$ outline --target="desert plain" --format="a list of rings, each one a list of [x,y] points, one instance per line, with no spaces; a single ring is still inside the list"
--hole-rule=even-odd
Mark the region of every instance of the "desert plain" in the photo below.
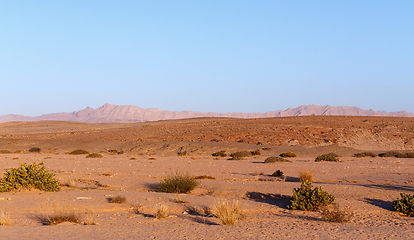
[[[10,225],[0,227],[0,239],[250,239],[414,239],[414,219],[392,210],[392,202],[400,197],[400,193],[414,194],[414,159],[390,157],[354,157],[354,154],[367,151],[377,154],[389,151],[414,152],[414,118],[397,117],[307,116],[251,119],[217,118],[201,118],[135,123],[116,123],[94,124],[52,121],[30,122],[12,122],[0,124],[0,150],[5,150],[0,156],[0,173],[19,167],[19,162],[29,164],[42,162],[62,185],[59,192],[49,192],[21,189],[0,193],[0,211],[8,217]],[[303,170],[314,171],[313,187],[317,186],[336,197],[335,202],[342,207],[349,207],[352,216],[349,222],[343,223],[330,222],[323,219],[319,211],[288,210],[293,188],[300,188],[299,172]],[[192,192],[185,194],[157,192],[157,187],[161,180],[176,173],[210,177],[197,180],[199,184]],[[218,201],[239,201],[240,212],[236,225],[225,225],[211,213],[211,209]],[[58,209],[75,212],[82,219],[80,223],[63,223],[56,225],[44,225],[44,217]],[[240,151],[259,151],[260,155],[247,156],[240,160],[231,160],[227,157],[216,157],[211,154],[223,150],[228,154]],[[287,162],[265,164],[264,159],[290,151],[298,155]],[[316,156],[333,152],[339,156],[339,162],[315,162]],[[102,158],[88,158],[84,155],[72,155],[68,153],[77,149],[83,149],[91,153],[100,153]],[[160,206],[168,207],[168,216],[159,220],[153,217]],[[123,203],[109,203],[110,199],[121,195],[127,200]],[[273,177],[272,173],[279,170],[284,173],[284,177]],[[42,151],[34,153],[28,151],[34,147],[39,147]]]

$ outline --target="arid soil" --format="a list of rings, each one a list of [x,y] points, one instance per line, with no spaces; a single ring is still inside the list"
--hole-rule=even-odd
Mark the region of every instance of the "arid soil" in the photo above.
[[[304,117],[253,119],[206,118],[127,124],[90,124],[67,122],[44,122],[0,123],[0,150],[8,150],[13,153],[0,154],[0,174],[11,168],[17,168],[22,163],[44,162],[46,169],[50,170],[63,185],[59,192],[44,192],[32,189],[0,193],[0,213],[8,214],[11,226],[1,226],[0,239],[106,239],[110,238],[127,239],[414,239],[414,219],[393,211],[392,202],[398,198],[401,192],[414,194],[414,159],[408,158],[383,157],[355,158],[354,153],[369,151],[379,154],[392,149],[410,153],[414,148],[414,118],[371,117],[310,116]],[[313,184],[335,196],[341,207],[349,206],[353,215],[349,223],[334,223],[323,220],[320,213],[292,210],[287,209],[293,189],[301,186],[297,173],[302,170],[314,171],[315,175]],[[187,194],[160,193],[155,190],[162,179],[178,172],[196,176],[207,175],[215,179],[200,179],[198,188]],[[211,206],[220,200],[239,201],[241,213],[235,225],[224,225],[211,214]],[[43,225],[43,218],[57,209],[78,213],[83,223],[97,223],[92,225],[64,223],[54,226]],[[245,150],[251,151],[260,149],[261,154],[236,160],[211,156],[215,151],[224,150],[228,153]],[[291,162],[264,164],[264,159],[288,151],[295,152],[298,157],[290,158]],[[315,156],[332,152],[339,155],[340,162],[314,162]],[[103,158],[87,158],[83,155],[69,155],[75,148],[103,154]],[[161,204],[169,208],[168,217],[154,221],[154,214]],[[108,199],[125,195],[126,203],[109,203]],[[41,153],[31,153],[27,151],[32,147],[41,147]],[[285,177],[271,177],[276,170],[282,170]]]

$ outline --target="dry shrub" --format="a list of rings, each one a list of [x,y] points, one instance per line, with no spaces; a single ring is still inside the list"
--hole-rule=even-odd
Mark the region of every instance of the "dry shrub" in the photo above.
[[[157,207],[157,210],[155,214],[154,215],[155,218],[158,219],[166,218],[168,215],[169,210],[167,206],[163,204]]]
[[[257,149],[253,151],[252,150],[251,155],[255,156],[256,155],[261,155],[260,149]]]
[[[283,152],[285,153],[281,153],[280,156],[281,157],[296,157],[296,154],[292,152]]]
[[[233,225],[236,223],[240,209],[238,201],[234,201],[231,205],[227,200],[223,200],[221,201],[217,201],[215,205],[213,206],[212,207],[212,211],[215,216],[219,219],[221,220],[223,225]]]
[[[271,148],[269,147],[263,147],[262,150],[267,151],[271,150]]]
[[[93,153],[89,154],[85,157],[88,158],[102,158],[103,156],[101,154],[97,153]]]
[[[114,203],[121,204],[126,202],[126,198],[127,197],[123,196],[120,195],[112,198],[108,198],[108,202],[110,203]]]
[[[284,173],[280,170],[275,171],[272,175],[274,177],[283,177],[284,175]]]
[[[65,222],[79,223],[81,222],[81,218],[79,214],[74,211],[74,210],[67,206],[58,206],[54,208],[53,208],[51,213],[40,216],[39,219],[43,225],[56,225]]]
[[[213,177],[208,175],[200,175],[193,178],[198,180],[201,179],[209,179],[213,180],[217,179]]]
[[[314,172],[313,170],[305,169],[303,170],[302,170],[298,172],[300,181],[303,183],[307,181],[309,182],[313,182],[314,176]]]
[[[8,150],[0,150],[0,153],[3,154],[9,154],[14,153],[12,151]]]
[[[336,157],[332,155],[328,154],[322,154],[324,155],[320,155],[315,158],[315,161],[319,162],[320,161],[327,161],[336,162],[340,160]]]
[[[237,158],[242,159],[240,158],[247,157],[251,156],[251,152],[247,151],[240,151],[238,152],[237,152],[230,154],[231,157],[236,159]]]
[[[270,163],[285,162],[292,162],[288,160],[278,156],[271,156],[273,157],[269,157],[265,159],[264,163]]]
[[[29,149],[29,152],[34,153],[38,153],[42,150],[38,147],[32,147],[33,148]]]
[[[358,153],[354,154],[354,157],[360,158],[365,157],[377,157],[377,154],[370,152],[360,152],[362,153]]]
[[[346,206],[342,209],[341,210],[339,204],[333,204],[330,206],[326,206],[321,208],[321,214],[323,219],[327,221],[333,222],[337,222],[341,223],[345,222],[349,222],[352,216],[352,212],[350,210],[349,206]]]
[[[12,225],[12,222],[9,214],[5,213],[2,210],[0,213],[0,225],[3,226],[8,226]]]
[[[73,151],[68,154],[75,155],[89,154],[89,152],[85,150],[81,149],[77,149]]]
[[[212,156],[221,157],[226,157],[227,155],[225,150],[221,150],[221,151],[216,152],[212,154]]]
[[[414,152],[401,153],[396,151],[391,151],[387,152],[379,154],[380,157],[389,157],[406,158],[414,158]]]
[[[177,173],[174,175],[168,176],[161,180],[158,190],[159,192],[174,193],[187,193],[191,191],[196,187],[197,187],[199,183],[198,182],[195,178],[190,176],[188,173],[184,175],[179,173]]]

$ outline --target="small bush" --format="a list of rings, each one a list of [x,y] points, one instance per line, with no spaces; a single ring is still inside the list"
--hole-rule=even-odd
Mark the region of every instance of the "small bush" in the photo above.
[[[184,175],[178,173],[176,174],[171,176],[165,177],[162,181],[161,179],[160,185],[158,188],[159,193],[160,192],[173,193],[187,193],[191,191],[197,187],[199,182],[188,174]]]
[[[394,210],[402,213],[410,217],[414,217],[414,195],[407,194],[403,193],[400,193],[401,197],[401,199],[396,198],[398,199],[394,201],[393,202],[393,206]]]
[[[240,210],[238,201],[233,201],[232,205],[227,201],[218,201],[212,208],[212,212],[217,218],[221,220],[223,225],[234,225],[238,219],[238,215]]]
[[[102,158],[103,156],[101,154],[97,153],[93,153],[89,154],[85,157],[88,158]]]
[[[352,216],[352,214],[349,207],[347,206],[342,209],[340,209],[339,204],[333,204],[333,206],[331,207],[322,207],[321,210],[322,218],[327,221],[333,222],[337,222],[341,223],[345,222],[349,222]]]
[[[251,155],[255,156],[256,155],[261,155],[261,153],[259,149],[257,149],[253,151],[252,150]]]
[[[89,154],[89,152],[85,150],[81,149],[77,149],[73,151],[68,154],[74,155],[78,155]]]
[[[303,183],[307,182],[305,181],[312,182],[313,182],[314,176],[314,171],[312,170],[305,169],[303,170],[302,170],[298,172],[299,174],[299,180]]]
[[[360,158],[365,157],[376,157],[378,156],[374,153],[370,152],[361,152],[363,153],[358,153],[354,154],[354,157]]]
[[[34,153],[38,153],[42,150],[38,147],[32,147],[33,148],[29,149],[29,152]]]
[[[117,196],[113,198],[108,198],[108,202],[110,203],[114,203],[121,204],[126,202],[126,197],[124,196]]]
[[[247,151],[238,151],[240,152],[236,152],[229,155],[233,158],[240,158],[240,159],[244,157],[248,157],[251,156],[251,152]]]
[[[221,150],[221,151],[216,152],[212,154],[212,156],[221,157],[226,157],[227,155],[225,150]]]
[[[0,153],[3,154],[9,154],[14,153],[12,151],[8,150],[1,150]]]
[[[23,187],[29,190],[32,188],[35,188],[44,191],[60,191],[60,183],[54,178],[55,174],[49,173],[43,165],[43,162],[38,164],[34,163],[32,165],[20,164],[20,168],[14,168],[4,173],[4,177],[0,179],[0,192],[4,192],[9,191]]]
[[[286,153],[282,153],[281,152],[280,157],[296,157],[296,154],[291,152],[284,152]]]
[[[317,162],[322,161],[338,161],[340,160],[335,157],[327,154],[322,154],[324,155],[320,155],[315,158],[316,163]]]
[[[274,177],[283,177],[284,175],[284,173],[280,170],[275,171],[272,175]]]
[[[157,209],[156,213],[154,215],[155,218],[158,219],[166,218],[168,215],[169,210],[167,206],[165,205],[160,205]]]
[[[297,189],[293,189],[293,195],[290,200],[291,205],[287,205],[288,209],[294,210],[313,211],[317,210],[320,206],[327,206],[333,203],[335,199],[335,197],[324,191],[323,191],[321,187],[316,187],[312,190],[312,183],[307,181],[301,184],[301,187]]]
[[[266,158],[264,162],[265,163],[267,164],[268,163],[286,162],[292,162],[288,160],[277,156],[272,156],[267,158]]]

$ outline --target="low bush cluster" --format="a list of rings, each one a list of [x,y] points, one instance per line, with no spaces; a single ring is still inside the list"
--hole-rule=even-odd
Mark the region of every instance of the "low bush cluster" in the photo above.
[[[73,151],[68,154],[74,155],[78,155],[89,154],[89,152],[85,150],[81,149],[77,149]]]
[[[410,217],[414,217],[414,195],[407,194],[403,193],[400,193],[401,197],[401,199],[396,199],[398,200],[393,201],[393,209],[404,214]]]
[[[296,154],[291,152],[284,152],[286,153],[282,153],[281,152],[280,157],[296,157]]]
[[[220,157],[226,157],[227,155],[225,150],[221,150],[221,151],[216,152],[212,154],[213,156]]]
[[[414,152],[401,153],[396,151],[391,151],[387,152],[379,154],[380,157],[389,157],[406,158],[414,158]]]
[[[264,163],[268,164],[269,163],[286,162],[292,162],[288,160],[278,156],[272,156],[267,158],[266,158],[264,162]]]
[[[313,187],[311,182],[305,181],[307,182],[302,183],[300,188],[293,190],[293,195],[290,200],[291,205],[287,205],[288,209],[294,210],[313,211],[317,210],[320,206],[327,206],[331,204],[335,201],[335,197],[324,191],[323,191],[321,187],[315,187],[313,190],[312,187]]]
[[[44,191],[60,191],[60,183],[54,178],[55,174],[48,172],[43,165],[43,162],[38,164],[34,163],[30,165],[20,164],[20,168],[14,168],[4,173],[4,177],[0,179],[0,192],[5,192],[9,191],[23,187],[29,190],[32,188],[35,188]]]
[[[334,156],[333,156],[326,154],[322,154],[324,155],[320,155],[315,158],[316,163],[317,162],[322,161],[339,161],[339,159]]]
[[[365,157],[377,157],[377,154],[370,152],[361,152],[363,153],[358,153],[354,154],[354,157],[360,158]]]

